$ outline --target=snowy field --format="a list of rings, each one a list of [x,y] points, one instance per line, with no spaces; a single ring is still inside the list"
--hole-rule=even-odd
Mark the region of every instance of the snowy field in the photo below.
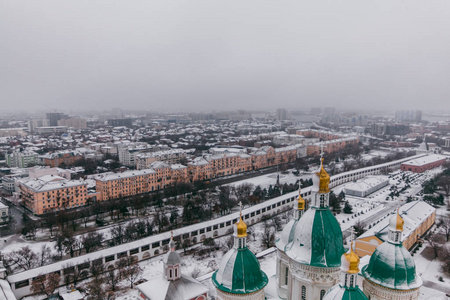
[[[268,189],[270,185],[274,186],[277,182],[277,173],[271,173],[273,174],[268,174],[238,181],[228,184],[232,186],[237,186],[241,185],[245,183],[251,184],[255,187],[259,185],[263,190],[264,188]],[[286,183],[287,184],[295,184],[297,180],[303,179],[304,180],[308,180],[312,177],[312,173],[300,173],[298,177],[290,172],[290,171],[286,174],[278,173],[281,186]]]

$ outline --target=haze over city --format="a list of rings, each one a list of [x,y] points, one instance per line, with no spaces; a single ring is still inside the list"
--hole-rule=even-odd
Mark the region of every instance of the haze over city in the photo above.
[[[194,111],[198,110],[298,108],[316,106],[331,106],[346,109],[422,109],[449,110],[450,37],[446,32],[450,25],[450,1],[225,1],[69,1],[1,1],[0,5],[0,88],[0,98],[3,110],[37,109],[52,110],[99,109],[112,106],[127,109]]]

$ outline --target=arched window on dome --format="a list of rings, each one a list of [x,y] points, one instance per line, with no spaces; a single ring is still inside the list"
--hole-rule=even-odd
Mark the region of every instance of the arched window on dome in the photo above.
[[[169,279],[172,279],[172,269],[169,269]]]
[[[178,269],[176,266],[175,271],[175,278],[179,277],[178,276]]]
[[[321,290],[320,293],[320,300],[322,300],[325,295],[326,291],[325,290]]]
[[[351,275],[350,278],[350,287],[353,287],[354,285],[354,275]]]
[[[302,300],[306,300],[306,287],[304,286],[302,286],[301,291],[301,298]]]

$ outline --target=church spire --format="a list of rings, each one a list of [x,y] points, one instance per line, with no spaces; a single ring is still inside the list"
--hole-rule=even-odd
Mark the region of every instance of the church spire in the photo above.
[[[301,188],[299,185],[299,193],[297,201],[297,206],[294,206],[294,219],[296,220],[300,219],[303,214],[305,210],[305,206],[306,202],[301,195]]]
[[[240,210],[240,216],[239,221],[235,224],[234,233],[235,238],[235,242],[234,246],[239,249],[240,248],[244,248],[246,247],[247,227],[246,223],[242,220],[242,202],[239,202]]]
[[[350,242],[350,248],[348,252],[342,255],[341,262],[341,273],[342,271],[341,280],[341,284],[346,288],[354,288],[357,283],[357,278],[359,270],[359,264],[360,260],[359,256],[355,253],[353,248],[354,246],[354,229],[352,226],[350,229],[351,233]]]
[[[399,212],[399,208],[397,208],[397,210],[396,214],[389,219],[389,228],[388,241],[394,244],[400,244],[401,242],[402,233],[404,224],[404,221]]]

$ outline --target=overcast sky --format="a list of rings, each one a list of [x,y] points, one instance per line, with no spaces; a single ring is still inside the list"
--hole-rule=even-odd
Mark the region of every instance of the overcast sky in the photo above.
[[[135,109],[184,111],[223,109],[274,109],[282,107],[296,109],[318,106],[330,106],[357,109],[409,108],[414,109],[450,109],[450,1],[417,0],[389,1],[344,0],[310,1],[191,0],[187,1],[151,0],[102,1],[94,0],[51,1],[41,0],[0,0],[0,93],[1,109],[34,108],[61,110],[118,107]]]

